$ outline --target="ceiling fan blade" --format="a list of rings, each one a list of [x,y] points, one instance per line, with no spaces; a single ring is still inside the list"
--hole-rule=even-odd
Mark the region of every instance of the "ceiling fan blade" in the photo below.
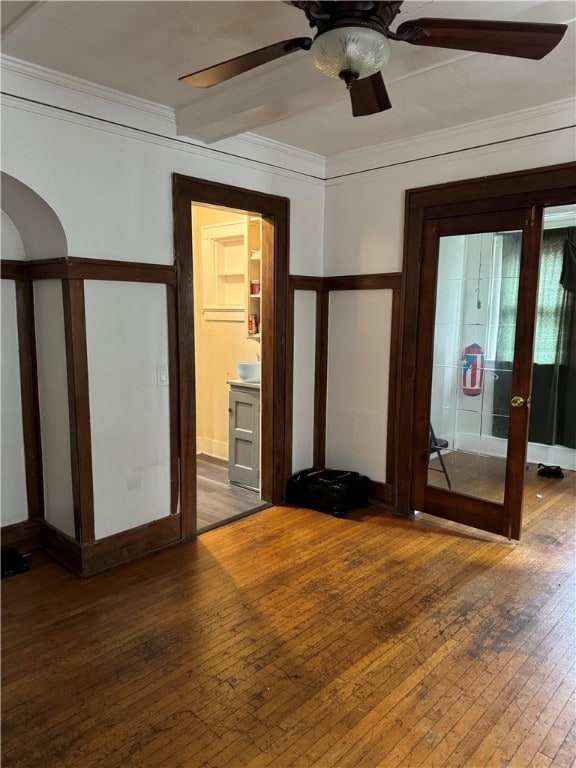
[[[232,78],[250,70],[299,50],[309,50],[313,39],[304,37],[286,40],[267,46],[188,75],[180,77],[179,81],[191,86],[199,88],[208,88]]]
[[[568,26],[562,24],[534,23],[503,21],[445,19],[437,18],[423,18],[404,22],[397,30],[397,34],[403,37],[408,33],[413,32],[405,41],[411,44],[511,56],[532,59],[540,59],[547,55],[561,40]]]
[[[351,99],[353,116],[365,116],[381,112],[391,108],[391,105],[381,73],[377,72],[371,76],[362,79],[356,80],[351,83],[350,94]]]

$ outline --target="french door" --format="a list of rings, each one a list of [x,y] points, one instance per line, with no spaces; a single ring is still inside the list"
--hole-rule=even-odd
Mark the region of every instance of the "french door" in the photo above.
[[[542,208],[530,208],[429,219],[424,223],[417,326],[412,455],[413,474],[411,508],[515,539],[520,539],[523,489],[529,419],[533,347],[539,259],[542,236]]]

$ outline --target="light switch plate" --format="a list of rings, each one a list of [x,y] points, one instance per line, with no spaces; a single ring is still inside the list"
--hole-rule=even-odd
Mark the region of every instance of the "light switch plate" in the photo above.
[[[160,388],[160,386],[169,386],[169,382],[168,365],[156,365],[157,379],[157,384]]]

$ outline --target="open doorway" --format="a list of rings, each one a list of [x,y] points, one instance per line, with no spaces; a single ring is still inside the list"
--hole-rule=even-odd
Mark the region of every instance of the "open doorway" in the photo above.
[[[262,261],[271,257],[270,253],[263,254],[263,231],[267,225],[259,214],[194,203],[192,207],[192,248],[196,409],[196,487],[197,527],[199,532],[261,508],[260,478],[261,474],[260,436],[261,432],[261,339],[265,331],[262,325]]]
[[[260,362],[258,442],[252,441],[250,450],[259,452],[259,493],[256,508],[266,503],[279,504],[284,498],[286,480],[292,469],[292,408],[291,404],[293,335],[291,310],[288,298],[288,225],[289,201],[284,198],[175,174],[173,179],[175,258],[178,273],[177,324],[179,412],[180,506],[183,539],[192,537],[201,529],[217,523],[199,520],[200,487],[197,467],[208,451],[216,454],[205,471],[224,470],[223,485],[254,494],[255,480],[242,477],[232,484],[228,475],[232,458],[238,458],[239,470],[248,466],[245,455],[238,455],[247,446],[242,441],[231,451],[228,431],[229,460],[227,469],[217,464],[225,462],[223,450],[218,456],[218,436],[199,434],[203,405],[196,391],[204,387],[205,377],[196,349],[196,326],[199,322],[195,310],[198,303],[206,316],[220,318],[228,311],[237,316],[235,321],[220,321],[237,327],[239,346],[233,349],[233,358],[217,374],[228,400],[224,415],[224,424],[236,402],[231,397],[231,383],[239,379],[236,362]],[[217,242],[207,250],[216,264],[211,283],[205,283],[197,272],[198,244],[193,235],[195,205],[210,210],[219,217],[227,210],[232,231],[234,220],[259,230],[260,248],[252,237],[245,235],[249,253],[247,267],[238,268],[240,250],[235,232],[217,231],[226,221],[206,222],[206,239]],[[249,326],[250,315],[256,315],[260,339],[247,338],[256,335],[253,316]],[[254,393],[256,382],[240,382]],[[246,407],[239,407],[238,419],[245,417]],[[222,272],[222,280],[214,280],[217,271]],[[245,422],[240,425],[246,438]],[[249,507],[254,510],[252,494]],[[200,437],[214,440],[201,442]]]

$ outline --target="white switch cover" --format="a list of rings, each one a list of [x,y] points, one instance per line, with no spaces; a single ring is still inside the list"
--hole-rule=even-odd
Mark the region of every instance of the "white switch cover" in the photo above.
[[[157,384],[160,388],[160,386],[169,386],[169,382],[168,367],[167,365],[156,365],[157,377]]]

